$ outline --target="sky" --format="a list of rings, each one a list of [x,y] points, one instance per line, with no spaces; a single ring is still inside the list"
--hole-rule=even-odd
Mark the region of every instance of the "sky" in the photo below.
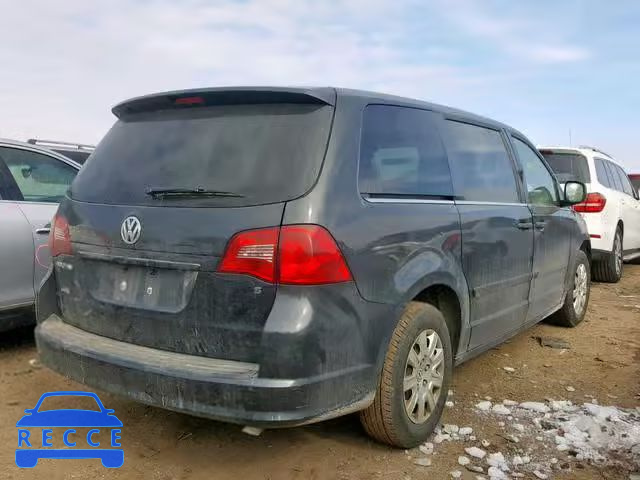
[[[111,106],[130,97],[164,90],[231,85],[303,85],[359,88],[412,97],[463,109],[502,121],[525,133],[537,145],[589,145],[598,147],[621,161],[629,170],[640,171],[640,2],[633,0],[600,1],[422,0],[205,0],[0,0],[0,137],[22,139],[31,137],[97,143],[114,122]]]

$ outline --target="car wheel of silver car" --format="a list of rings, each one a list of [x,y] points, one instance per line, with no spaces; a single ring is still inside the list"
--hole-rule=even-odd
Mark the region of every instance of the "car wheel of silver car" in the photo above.
[[[374,401],[368,408],[361,413],[361,421],[367,433],[377,440],[398,447],[409,448],[424,442],[436,427],[442,414],[452,376],[453,361],[449,328],[441,312],[432,305],[412,301],[405,311],[393,333],[385,359]]]
[[[561,309],[553,315],[550,319],[553,323],[563,326],[570,327],[575,327],[583,320],[586,314],[590,294],[591,280],[591,275],[589,259],[584,251],[578,251],[574,259],[570,284],[565,297],[565,301]]]
[[[593,278],[597,281],[612,283],[616,283],[621,279],[623,270],[623,233],[621,228],[619,225],[615,233],[612,251],[603,259],[593,264]]]

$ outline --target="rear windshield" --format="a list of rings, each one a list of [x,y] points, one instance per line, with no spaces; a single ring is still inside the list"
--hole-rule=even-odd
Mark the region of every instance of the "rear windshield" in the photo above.
[[[579,181],[585,183],[590,183],[590,176],[587,158],[582,155],[575,153],[566,153],[552,152],[541,150],[542,154],[560,182],[573,181]]]
[[[259,105],[227,105],[135,114],[119,120],[100,143],[73,183],[70,194],[73,199],[88,202],[113,204],[232,207],[282,202],[301,196],[312,187],[320,171],[331,125],[332,107],[306,104],[263,104]],[[154,197],[144,193],[150,189],[200,189],[233,194],[237,196],[190,196]]]

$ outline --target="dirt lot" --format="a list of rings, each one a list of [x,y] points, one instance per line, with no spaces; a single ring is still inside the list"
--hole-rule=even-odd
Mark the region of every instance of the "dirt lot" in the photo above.
[[[374,443],[365,436],[355,416],[297,429],[267,431],[258,437],[247,436],[236,426],[191,417],[145,406],[106,394],[100,394],[102,400],[123,422],[122,442],[125,453],[125,465],[117,470],[107,470],[96,460],[41,460],[34,470],[19,470],[14,463],[14,450],[17,445],[16,423],[25,408],[32,408],[42,393],[47,391],[83,389],[79,385],[29,362],[37,356],[30,331],[24,330],[1,334],[0,348],[0,478],[46,478],[50,480],[72,478],[241,479],[447,479],[451,470],[461,470],[463,479],[475,479],[475,475],[458,465],[458,456],[464,454],[464,447],[478,444],[481,438],[491,442],[486,451],[513,454],[526,447],[542,460],[555,457],[571,471],[554,473],[552,478],[575,479],[629,479],[629,471],[619,467],[594,467],[550,446],[515,444],[498,435],[505,433],[495,416],[480,414],[473,406],[488,395],[494,400],[535,401],[544,402],[546,398],[565,399],[580,405],[594,397],[602,404],[628,408],[640,407],[640,266],[627,266],[623,281],[617,285],[594,284],[587,319],[578,328],[570,330],[546,325],[539,325],[458,368],[455,373],[452,399],[454,406],[446,409],[444,423],[473,427],[477,440],[436,443],[431,467],[422,467],[412,464],[420,451],[394,450]],[[570,343],[568,350],[541,347],[534,336],[558,336]],[[512,373],[505,371],[505,366],[515,369]],[[525,478],[536,478],[527,471]]]

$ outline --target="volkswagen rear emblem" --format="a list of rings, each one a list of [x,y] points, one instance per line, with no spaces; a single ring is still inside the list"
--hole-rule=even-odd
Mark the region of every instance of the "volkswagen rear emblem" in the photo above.
[[[136,216],[130,216],[125,218],[122,224],[121,229],[121,237],[123,241],[127,244],[131,245],[136,243],[139,239],[141,234],[141,222]]]

